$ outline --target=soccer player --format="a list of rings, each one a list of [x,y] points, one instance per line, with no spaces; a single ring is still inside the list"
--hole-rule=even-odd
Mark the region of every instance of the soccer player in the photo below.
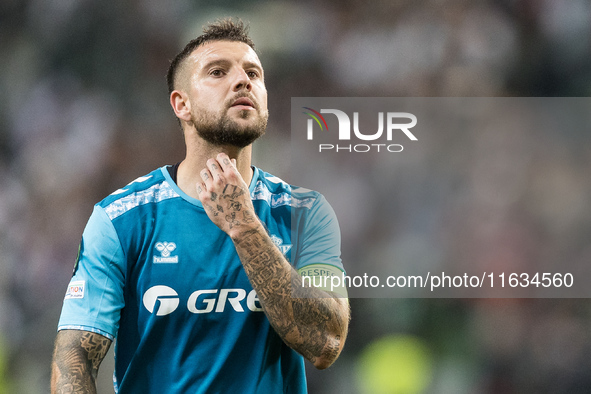
[[[306,393],[304,357],[320,369],[330,366],[340,354],[347,336],[349,309],[345,290],[338,294],[303,285],[298,271],[322,275],[342,275],[339,228],[333,211],[320,193],[288,185],[278,178],[251,165],[251,144],[265,132],[268,115],[263,69],[242,21],[222,20],[205,28],[204,34],[188,43],[171,63],[168,74],[170,102],[185,134],[186,158],[177,165],[162,167],[118,190],[96,205],[85,229],[73,275],[66,293],[59,323],[52,366],[52,393],[77,393],[96,392],[95,381],[101,360],[116,337],[114,387],[120,393]]]

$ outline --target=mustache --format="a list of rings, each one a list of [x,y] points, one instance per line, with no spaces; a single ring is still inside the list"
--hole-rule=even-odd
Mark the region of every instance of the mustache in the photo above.
[[[237,100],[241,98],[247,98],[252,102],[254,107],[257,111],[258,112],[260,112],[260,107],[258,101],[251,95],[245,92],[244,93],[240,93],[227,100],[225,103],[226,108],[229,109],[236,101]]]

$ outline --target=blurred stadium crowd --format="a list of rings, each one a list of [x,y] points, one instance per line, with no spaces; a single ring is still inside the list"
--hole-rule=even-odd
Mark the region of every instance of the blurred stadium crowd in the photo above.
[[[267,134],[255,147],[254,164],[289,181],[290,97],[373,96],[588,96],[591,91],[591,2],[584,0],[557,0],[281,1],[221,1],[214,4],[189,0],[2,0],[0,7],[0,323],[0,393],[48,393],[49,365],[57,320],[82,231],[94,203],[130,181],[162,165],[182,160],[184,152],[182,137],[168,103],[164,76],[171,57],[208,22],[227,15],[248,20],[265,69],[271,117]],[[539,260],[591,262],[591,201],[591,133],[562,130],[543,136],[530,129],[481,130],[470,135],[444,134],[421,160],[375,174],[394,184],[385,204],[394,205],[395,218],[384,218],[377,204],[359,206],[359,210],[341,216],[344,266],[377,260],[402,261],[437,259],[479,263],[498,269],[535,266]],[[591,305],[584,299],[351,299],[353,313],[348,343],[339,361],[326,372],[309,371],[310,393],[591,393]],[[328,187],[350,200],[368,192],[367,175],[357,170],[354,160],[336,164]],[[100,391],[109,392],[113,357],[107,356],[100,373]],[[355,245],[364,245],[375,254],[365,255]],[[340,201],[330,200],[338,214]]]

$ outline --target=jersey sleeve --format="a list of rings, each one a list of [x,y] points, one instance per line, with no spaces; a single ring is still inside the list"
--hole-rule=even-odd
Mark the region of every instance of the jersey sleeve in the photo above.
[[[116,336],[119,326],[120,312],[124,305],[124,297],[123,293],[125,270],[125,257],[116,230],[102,207],[96,205],[84,231],[76,264],[73,275],[67,289],[57,330],[72,329],[85,330],[98,333],[112,339]]]
[[[345,297],[347,293],[343,280],[338,280],[339,286],[334,286],[337,281],[330,281],[331,277],[336,276],[342,278],[345,272],[341,259],[341,237],[339,225],[335,212],[323,195],[319,195],[307,215],[301,236],[302,244],[296,264],[296,270],[300,275],[321,278],[315,283],[323,283],[316,286],[324,290],[335,292]]]

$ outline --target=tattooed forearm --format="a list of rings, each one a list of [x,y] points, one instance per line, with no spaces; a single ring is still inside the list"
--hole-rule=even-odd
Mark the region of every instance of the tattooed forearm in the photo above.
[[[111,344],[111,340],[101,335],[85,331],[73,330],[63,330],[58,333],[55,346],[52,365],[51,390],[52,394],[70,393],[96,393],[95,381],[99,367]]]
[[[93,377],[97,377],[98,370],[100,365],[110,346],[111,342],[109,339],[101,335],[96,334],[92,333],[87,333],[81,336],[80,343],[82,347],[87,353],[87,358],[91,363],[92,369],[92,373]]]
[[[349,314],[348,305],[345,300],[333,297],[318,289],[303,287],[301,278],[289,264],[265,233],[255,230],[250,230],[235,240],[236,247],[246,272],[261,302],[263,308],[271,324],[286,343],[320,368],[328,367],[339,356],[347,334]]]
[[[285,259],[279,249],[275,246],[256,216],[247,185],[236,167],[225,153],[221,153],[207,160],[207,167],[200,172],[203,182],[196,184],[199,199],[212,222],[229,235],[236,245],[236,249],[249,279],[272,326],[287,344],[310,360],[319,368],[326,368],[336,360],[343,346],[347,334],[349,314],[348,304],[346,300],[334,297],[319,289],[302,287],[302,279]]]

